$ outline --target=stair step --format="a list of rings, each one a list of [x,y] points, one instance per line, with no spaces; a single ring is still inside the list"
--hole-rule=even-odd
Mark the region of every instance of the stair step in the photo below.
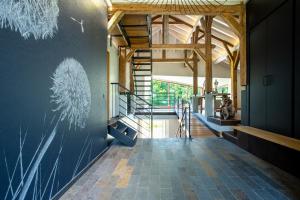
[[[142,49],[141,50],[137,50],[134,52],[151,52],[151,50],[147,50],[143,49],[145,50]]]
[[[139,107],[134,110],[147,110],[151,108],[149,107]]]
[[[131,128],[126,122],[121,122],[119,119],[116,123],[114,122],[110,123],[108,126],[108,134],[109,134],[122,143],[128,146],[132,146],[131,147],[135,145],[137,138],[137,131]]]
[[[134,62],[131,64],[136,65],[147,65],[151,66],[151,63],[143,62],[138,63]]]
[[[133,71],[150,71],[151,73],[151,69],[133,69]]]
[[[138,74],[140,75],[138,75],[134,74],[134,76],[152,76],[151,74],[143,75]]]
[[[132,59],[150,59],[151,61],[151,56],[136,56],[132,57]]]
[[[121,133],[122,133],[126,132],[127,128],[125,125],[125,127],[121,127],[117,126],[116,130],[117,130]]]
[[[133,140],[135,140],[138,134],[136,133],[138,132],[129,132],[125,135],[127,136]]]

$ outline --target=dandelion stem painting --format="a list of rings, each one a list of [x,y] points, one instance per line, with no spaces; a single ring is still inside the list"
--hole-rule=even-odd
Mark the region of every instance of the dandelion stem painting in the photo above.
[[[20,153],[13,173],[11,176],[7,166],[7,172],[10,184],[6,194],[5,200],[10,192],[13,200],[15,199],[24,200],[32,184],[38,184],[37,178],[42,161],[50,146],[57,134],[59,125],[64,121],[68,122],[69,131],[85,128],[87,119],[88,119],[91,105],[91,94],[89,81],[85,71],[81,64],[73,58],[67,58],[61,62],[55,71],[52,78],[53,82],[53,86],[49,89],[52,91],[51,102],[55,104],[55,108],[52,110],[54,114],[54,118],[56,122],[54,127],[47,138],[43,136],[39,145],[29,165],[24,172],[23,170],[22,151],[24,145],[25,139],[23,140],[20,132]],[[14,179],[16,167],[20,164],[21,174],[20,183],[14,192],[11,183]],[[57,164],[61,151],[60,151],[50,177],[47,183],[46,188],[47,188],[51,178],[53,183],[51,187],[50,197],[51,197],[55,176],[56,178]],[[92,147],[91,142],[85,147],[84,145],[85,150],[81,153],[74,172],[73,177],[75,176],[83,157],[86,153],[88,147]],[[43,197],[45,192],[46,191],[38,193]]]

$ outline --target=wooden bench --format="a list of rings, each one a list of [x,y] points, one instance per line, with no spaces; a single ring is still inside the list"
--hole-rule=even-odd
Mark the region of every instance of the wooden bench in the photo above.
[[[265,140],[281,145],[295,150],[300,151],[300,140],[285,136],[271,132],[255,128],[247,126],[235,126],[234,128],[235,132],[237,131],[260,138],[264,140]]]

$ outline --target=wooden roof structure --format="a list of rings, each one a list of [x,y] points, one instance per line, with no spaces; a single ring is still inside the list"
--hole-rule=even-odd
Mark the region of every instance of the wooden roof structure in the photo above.
[[[109,20],[113,15],[115,13],[122,13],[119,25],[110,31],[114,41],[117,46],[124,46],[139,45],[137,46],[149,45],[151,40],[153,44],[163,44],[163,17],[167,12],[163,12],[164,15],[158,14],[153,14],[155,11],[160,12],[159,10],[167,10],[171,13],[173,8],[179,15],[168,15],[168,24],[167,36],[169,41],[172,41],[172,44],[190,44],[193,32],[194,32],[197,26],[200,26],[199,33],[199,43],[205,43],[204,30],[200,21],[204,14],[216,14],[215,11],[217,10],[222,13],[230,13],[235,14],[239,12],[240,8],[240,0],[213,0],[207,1],[201,0],[196,4],[197,0],[189,1],[178,1],[170,0],[168,4],[163,5],[164,1],[158,0],[154,1],[143,0],[112,0],[113,5],[109,11]],[[228,55],[228,51],[236,51],[239,47],[239,38],[225,20],[219,14],[213,18],[212,27],[212,43],[214,46],[212,54],[213,63],[225,62],[229,64],[227,57]],[[199,15],[195,15],[194,11],[201,12]],[[179,13],[190,13],[190,15],[183,15]],[[180,2],[187,3],[189,5],[184,5]],[[198,10],[193,8],[198,6]],[[148,14],[144,11],[148,9]],[[149,2],[153,2],[156,4],[154,5]]]
[[[150,49],[161,50],[162,53],[161,60],[173,62],[173,60],[166,57],[166,50],[184,50],[184,57],[176,60],[177,63],[180,60],[193,71],[194,87],[194,94],[197,95],[198,63],[200,57],[205,63],[206,92],[212,92],[212,63],[225,62],[229,64],[231,72],[233,102],[236,107],[237,103],[237,75],[238,67],[240,70],[240,83],[242,86],[247,85],[246,52],[246,16],[245,2],[234,0],[191,0],[187,1],[173,0],[111,0],[113,5],[108,8],[109,19],[108,30],[114,40],[117,33],[119,38],[115,40],[118,46],[124,46],[130,49],[127,59],[128,61],[137,49]],[[188,56],[188,50],[192,53]],[[145,34],[148,33],[148,38]]]

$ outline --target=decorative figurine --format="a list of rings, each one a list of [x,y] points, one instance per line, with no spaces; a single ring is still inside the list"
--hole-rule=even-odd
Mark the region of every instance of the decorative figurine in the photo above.
[[[226,120],[231,119],[235,117],[235,111],[232,104],[232,100],[227,96],[229,95],[223,95],[222,98],[222,104],[220,110],[221,110],[220,113],[221,119],[225,119]]]
[[[217,78],[214,83],[215,88],[214,92],[217,93],[218,93],[218,87],[219,81],[218,83]]]

